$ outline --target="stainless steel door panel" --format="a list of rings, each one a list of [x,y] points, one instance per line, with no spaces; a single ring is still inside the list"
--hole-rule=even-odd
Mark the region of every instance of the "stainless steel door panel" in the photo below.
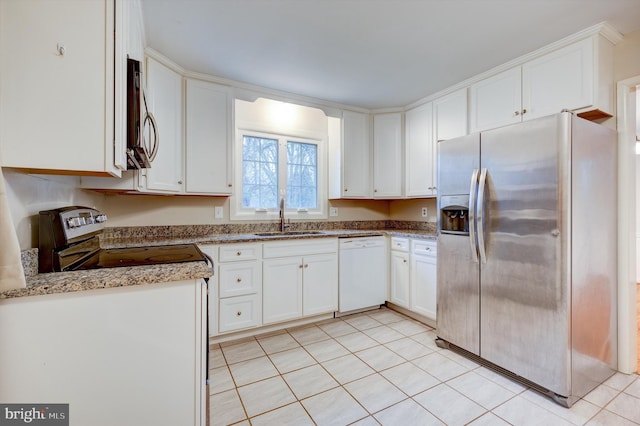
[[[438,195],[448,195],[469,194],[469,180],[473,170],[479,168],[480,151],[479,138],[479,133],[469,135],[449,140],[438,142]]]
[[[615,131],[575,117],[572,121],[572,134],[574,142],[571,152],[572,160],[572,175],[571,290],[572,307],[571,314],[572,333],[572,395],[579,399],[613,373],[617,367],[617,267],[616,208],[594,208],[594,206],[616,206],[616,147]]]
[[[437,279],[437,336],[451,343],[475,354],[479,354],[479,307],[479,274],[478,263],[473,261],[469,241],[470,236],[445,234],[440,234],[438,238]]]
[[[489,361],[562,395],[567,395],[570,385],[569,371],[570,363],[568,308],[568,291],[562,267],[563,263],[561,237],[563,222],[562,198],[568,191],[558,178],[564,173],[564,158],[558,154],[561,144],[568,144],[559,124],[561,116],[557,115],[483,133],[481,143],[481,166],[488,169],[485,188],[483,211],[484,242],[487,262],[481,265],[481,291],[480,306],[481,340],[480,355]]]

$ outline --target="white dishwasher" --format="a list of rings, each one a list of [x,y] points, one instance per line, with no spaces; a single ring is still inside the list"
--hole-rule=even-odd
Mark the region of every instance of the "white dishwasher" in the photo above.
[[[377,308],[386,301],[387,291],[387,250],[386,239],[383,235],[374,237],[361,237],[341,238],[339,244],[339,312],[342,313],[370,308]]]

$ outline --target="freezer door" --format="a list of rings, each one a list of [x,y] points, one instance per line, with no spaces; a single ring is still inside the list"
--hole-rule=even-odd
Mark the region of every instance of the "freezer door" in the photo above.
[[[444,141],[438,142],[438,194],[447,195],[457,195],[464,194],[469,195],[469,187],[470,177],[473,170],[479,167],[480,146],[479,141],[480,135],[478,133]]]
[[[477,240],[483,240],[486,258],[481,261],[480,329],[481,339],[480,354],[483,358],[561,395],[568,395],[570,384],[570,359],[567,286],[564,266],[562,239],[564,220],[563,206],[567,206],[568,189],[559,177],[565,175],[569,166],[569,114],[559,114],[483,133],[481,137],[481,168],[487,170],[483,205],[477,207],[483,218],[484,237]]]
[[[479,269],[477,261],[474,261],[468,235],[440,234],[438,238],[437,275],[437,336],[453,344],[477,355],[479,354],[479,340],[480,334],[479,323],[480,319],[479,308]]]

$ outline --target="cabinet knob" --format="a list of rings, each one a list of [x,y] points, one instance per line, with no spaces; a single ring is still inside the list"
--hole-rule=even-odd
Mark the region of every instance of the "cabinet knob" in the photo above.
[[[241,256],[242,252],[240,251],[238,251],[237,254],[237,256]]]
[[[238,317],[242,315],[242,313],[243,312],[239,311],[236,313],[236,317],[237,315]]]
[[[376,189],[374,189],[374,193],[377,193],[379,191]]]
[[[515,111],[514,115],[517,116],[521,115],[520,114],[520,112],[519,111]]]
[[[526,114],[527,113],[527,109],[523,109],[522,112],[522,114]]]
[[[229,187],[232,187],[232,184],[230,183],[229,182],[227,186]]]
[[[236,283],[240,283],[242,280],[239,276],[236,281],[238,282]]]
[[[300,263],[299,268],[302,269],[303,267],[302,263],[301,265]]]
[[[403,263],[407,263],[407,260],[405,259],[403,259]]]
[[[181,180],[180,179],[177,183],[181,185],[183,184],[183,181]]]
[[[308,266],[310,265],[306,264],[305,263],[304,268],[308,268]]]
[[[347,192],[348,190],[348,188],[346,188],[345,187],[344,192]]]

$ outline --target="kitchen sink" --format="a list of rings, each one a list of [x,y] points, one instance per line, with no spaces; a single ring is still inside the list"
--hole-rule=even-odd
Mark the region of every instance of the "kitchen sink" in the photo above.
[[[294,236],[315,235],[322,234],[325,232],[319,231],[272,231],[268,232],[263,232],[253,233],[253,235],[260,236]]]

